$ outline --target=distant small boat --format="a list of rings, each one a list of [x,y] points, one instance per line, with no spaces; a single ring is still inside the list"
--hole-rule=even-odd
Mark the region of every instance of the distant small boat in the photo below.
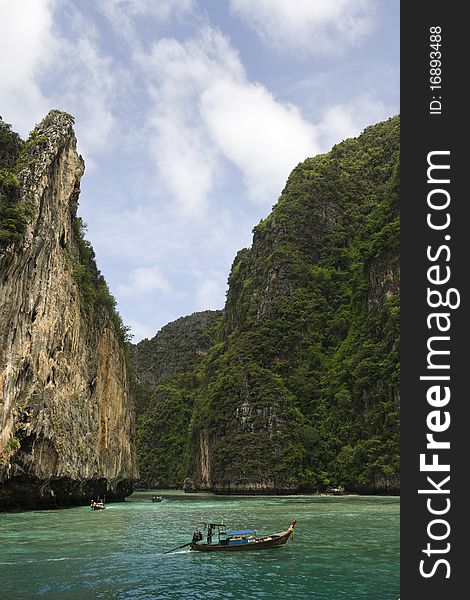
[[[151,499],[153,503],[154,502],[161,502],[163,500],[162,496],[154,495],[153,495]]]
[[[260,549],[278,547],[285,545],[289,538],[293,538],[294,528],[298,520],[294,519],[287,530],[274,534],[257,537],[255,530],[233,530],[227,531],[224,524],[207,524],[207,535],[206,542],[203,542],[203,534],[198,530],[194,532],[192,541],[188,543],[168,551],[166,553],[189,546],[192,551],[208,552],[217,551],[255,550]],[[213,544],[212,540],[215,534],[218,540]]]
[[[97,501],[92,500],[90,506],[91,509],[94,510],[104,510],[105,508],[105,506],[104,501],[99,500]]]

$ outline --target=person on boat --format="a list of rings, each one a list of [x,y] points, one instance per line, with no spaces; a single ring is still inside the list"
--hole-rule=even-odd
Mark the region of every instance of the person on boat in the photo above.
[[[207,540],[207,544],[211,544],[212,542],[212,536],[213,532],[212,525],[209,525],[208,527]]]
[[[193,533],[193,537],[192,542],[195,543],[196,543],[202,540],[203,537],[201,532],[199,531],[201,530],[197,530]]]

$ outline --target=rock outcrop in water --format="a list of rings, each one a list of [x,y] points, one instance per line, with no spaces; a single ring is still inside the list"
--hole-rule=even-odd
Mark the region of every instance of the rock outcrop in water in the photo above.
[[[83,159],[77,154],[71,116],[52,110],[32,133],[16,161],[17,180],[11,164],[2,170],[4,186],[1,200],[0,274],[0,507],[58,505],[87,502],[98,495],[117,501],[130,494],[138,474],[135,460],[133,403],[130,396],[123,331],[106,284],[96,267],[93,250],[83,237],[82,224],[76,216],[81,177],[84,171]]]

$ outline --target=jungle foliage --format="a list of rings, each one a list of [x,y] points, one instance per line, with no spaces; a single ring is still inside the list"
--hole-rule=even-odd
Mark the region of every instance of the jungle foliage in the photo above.
[[[11,125],[4,122],[0,117],[0,247],[21,238],[27,224],[30,211],[29,206],[23,202],[20,202],[18,173],[19,172],[18,163],[24,144],[19,135],[11,130]]]
[[[222,317],[222,311],[204,311],[177,320],[167,325],[152,339],[145,339],[138,344],[130,347],[133,368],[132,381],[133,394],[136,411],[136,444],[140,475],[140,485],[144,487],[180,487],[186,475],[189,462],[189,438],[188,434],[195,396],[201,381],[197,368],[213,344],[218,334]]]
[[[239,252],[232,266],[224,315],[209,352],[189,368],[188,380],[175,380],[159,405],[172,408],[178,431],[168,447],[162,437],[150,433],[154,401],[149,401],[145,430],[147,450],[153,445],[152,459],[154,464],[165,460],[173,481],[185,473],[198,480],[197,447],[202,435],[209,440],[212,481],[223,484],[271,481],[277,489],[294,487],[300,490],[320,490],[334,484],[361,491],[391,491],[399,487],[399,117],[367,128],[360,137],[339,143],[327,154],[308,159],[295,168],[271,214],[254,229],[253,247]],[[163,416],[153,417],[154,423],[163,428]],[[159,470],[158,483],[163,486],[167,481]],[[180,452],[167,453],[167,448],[179,446]]]
[[[93,319],[95,314],[99,314],[100,309],[104,309],[108,314],[120,339],[123,344],[130,341],[129,330],[123,323],[122,319],[116,308],[116,300],[111,293],[104,277],[97,266],[95,253],[91,244],[86,238],[86,225],[81,218],[75,216],[72,220],[72,227],[74,235],[75,247],[68,255],[72,265],[72,276],[77,284],[80,295],[80,306],[82,311],[88,318]]]
[[[42,147],[47,144],[48,138],[43,132],[53,123],[57,115],[65,116],[73,125],[74,120],[71,115],[54,109],[30,132],[27,142],[22,141],[18,134],[12,131],[11,125],[6,123],[0,117],[0,247],[20,241],[33,212],[32,204],[21,194],[19,175],[25,168],[34,167],[35,157]],[[116,300],[111,294],[104,278],[97,267],[95,254],[90,242],[85,239],[86,227],[81,218],[74,215],[72,217],[72,226],[74,241],[73,248],[66,249],[67,256],[72,266],[72,275],[79,288],[82,311],[92,318],[94,313],[102,308],[107,311],[122,342],[128,342],[128,329],[123,325],[122,320],[116,308]]]

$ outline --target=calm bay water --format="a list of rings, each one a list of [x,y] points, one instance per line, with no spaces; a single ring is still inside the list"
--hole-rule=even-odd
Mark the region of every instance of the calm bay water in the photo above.
[[[163,492],[164,502],[150,502],[152,492],[137,492],[124,503],[108,505],[106,511],[91,511],[87,506],[60,510],[0,514],[0,596],[9,600],[39,598],[68,600],[115,599],[184,599],[191,598],[274,599],[283,598],[323,600],[397,600],[399,596],[399,499],[387,497],[314,497],[298,496],[276,497],[224,497],[208,495],[187,495],[173,491]],[[255,528],[259,534],[285,530],[294,517],[298,520],[293,543],[289,542],[286,547],[252,552],[203,554],[181,550],[177,553],[164,555],[164,551],[190,540],[193,531],[201,521],[222,519],[231,528]]]

